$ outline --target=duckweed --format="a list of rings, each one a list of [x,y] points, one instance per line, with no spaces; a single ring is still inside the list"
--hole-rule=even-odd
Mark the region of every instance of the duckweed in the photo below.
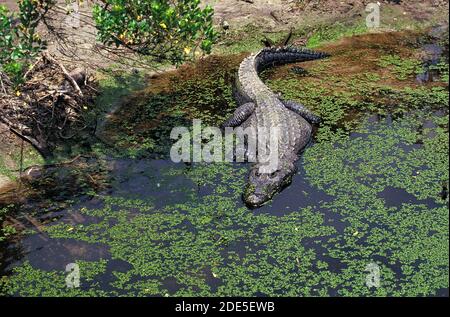
[[[397,78],[395,68],[379,66],[377,61],[372,62],[381,71],[390,71],[395,81],[391,86],[383,82],[381,73],[363,72],[356,77],[319,76],[331,70],[326,62],[309,70],[309,75],[298,80],[292,72],[287,76],[277,76],[284,68],[264,74],[265,80],[272,89],[282,92],[286,98],[301,101],[324,118],[324,123],[317,132],[314,145],[306,149],[299,164],[301,172],[292,182],[297,183],[303,178],[311,189],[305,195],[303,187],[298,194],[308,196],[324,194],[330,197],[301,207],[289,208],[288,203],[269,206],[261,211],[247,209],[240,200],[249,166],[234,164],[196,164],[175,168],[168,165],[161,173],[161,185],[175,195],[180,195],[185,188],[174,189],[166,185],[174,178],[191,182],[194,188],[180,201],[162,204],[156,197],[130,195],[123,191],[92,194],[91,200],[74,204],[69,211],[92,220],[80,223],[62,219],[43,228],[51,241],[81,241],[93,246],[101,245],[108,250],[109,257],[93,261],[80,260],[81,288],[66,289],[64,266],[59,270],[46,270],[27,261],[13,268],[11,275],[2,278],[0,290],[3,294],[15,296],[347,296],[432,296],[449,287],[449,228],[448,199],[441,195],[442,188],[449,186],[448,157],[448,88],[441,85],[419,86]],[[207,109],[217,104],[228,105],[230,94],[228,79],[223,79],[220,91],[206,83],[178,82],[186,93],[182,99],[186,109]],[[184,111],[173,96],[158,92],[138,106],[154,120],[161,109],[173,116],[180,111]],[[376,287],[367,286],[368,264],[380,268],[380,284]],[[211,122],[223,120],[220,116],[212,116]],[[195,93],[200,90],[203,97],[199,100]],[[222,75],[217,75],[215,82],[221,81]],[[146,171],[149,177],[156,172]]]

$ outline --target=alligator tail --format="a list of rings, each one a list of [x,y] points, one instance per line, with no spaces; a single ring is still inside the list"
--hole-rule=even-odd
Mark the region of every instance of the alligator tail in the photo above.
[[[264,48],[257,54],[256,59],[257,67],[259,71],[272,66],[298,62],[307,61],[325,58],[331,56],[328,54],[323,52],[319,52],[313,51],[309,49],[304,48],[300,48],[288,46],[289,47],[282,47]]]

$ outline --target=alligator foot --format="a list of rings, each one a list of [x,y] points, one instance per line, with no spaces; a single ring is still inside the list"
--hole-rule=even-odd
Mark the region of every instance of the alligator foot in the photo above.
[[[257,106],[253,103],[249,102],[244,104],[237,108],[232,116],[223,124],[222,123],[222,128],[229,127],[236,127],[240,125],[247,120],[254,111],[256,107]]]
[[[298,114],[304,118],[307,121],[312,124],[318,124],[322,122],[322,119],[318,116],[314,114],[303,105],[300,104],[294,101],[289,101],[281,100],[281,101],[286,108]]]
[[[290,70],[295,74],[301,76],[306,76],[308,75],[308,71],[305,69],[301,67],[297,66],[292,66]]]

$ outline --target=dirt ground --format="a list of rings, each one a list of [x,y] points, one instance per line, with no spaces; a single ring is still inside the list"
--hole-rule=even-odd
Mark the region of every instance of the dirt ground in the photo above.
[[[291,27],[298,28],[336,20],[364,19],[364,9],[367,4],[376,1],[364,0],[349,0],[345,1],[327,0],[202,0],[203,5],[209,4],[215,8],[215,23],[219,30],[225,21],[233,32],[245,31],[249,25],[261,32],[271,33],[290,29]],[[100,67],[106,67],[112,64],[133,62],[131,57],[111,52],[95,41],[96,32],[91,13],[95,0],[77,1],[79,24],[73,19],[74,15],[67,15],[67,8],[76,8],[66,4],[67,0],[58,0],[58,4],[48,19],[60,36],[43,30],[49,45],[48,50],[62,61],[71,64],[82,64],[87,67],[94,70]],[[402,15],[412,21],[431,21],[434,16],[448,12],[448,1],[442,0],[385,0],[379,1],[381,10],[381,21],[388,25],[390,21],[383,21],[383,17],[391,20],[392,13]],[[13,9],[17,9],[15,0],[0,0],[0,4],[4,4]]]
[[[214,6],[216,22],[220,23],[221,21],[225,20],[230,23],[231,27],[239,28],[247,24],[252,23],[266,30],[282,29],[292,26],[296,26],[306,21],[312,23],[335,18],[341,18],[358,16],[362,15],[367,4],[377,1],[357,0],[344,1],[328,0],[313,0],[309,1],[297,0],[250,0],[251,3],[245,0],[205,0],[204,2]],[[398,10],[409,17],[414,20],[425,20],[429,19],[445,6],[448,6],[448,1],[435,0],[421,1],[414,0],[406,1],[379,1],[382,15],[385,8]]]

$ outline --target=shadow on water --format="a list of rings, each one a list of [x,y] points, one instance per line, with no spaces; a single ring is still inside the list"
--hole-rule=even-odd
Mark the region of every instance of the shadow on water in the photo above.
[[[418,205],[422,204],[427,206],[429,208],[436,208],[441,207],[441,204],[438,204],[435,199],[429,198],[425,200],[419,200],[413,195],[409,193],[403,189],[391,187],[386,187],[383,191],[379,193],[378,197],[384,200],[387,207],[399,207],[403,204],[409,204]]]
[[[254,214],[262,214],[267,213],[276,216],[283,216],[292,212],[299,210],[299,208],[305,208],[309,206],[317,207],[321,205],[322,203],[331,201],[332,197],[326,194],[325,192],[318,190],[311,185],[306,178],[305,172],[300,160],[297,164],[298,168],[298,172],[293,178],[291,185],[286,188],[280,193],[276,195],[272,201],[258,209],[254,210]]]
[[[423,59],[423,71],[416,76],[417,82],[422,83],[432,82],[439,81],[441,77],[440,71],[432,66],[436,66],[439,63],[444,52],[443,48],[437,44],[426,44],[423,48],[425,55]]]
[[[421,84],[429,82],[435,82],[440,80],[442,74],[440,70],[436,67],[439,63],[443,61],[448,64],[448,58],[449,54],[448,49],[448,45],[443,46],[438,43],[428,43],[422,46],[422,56],[423,54],[422,63],[422,71],[416,77],[416,81]],[[443,26],[438,26],[433,28],[430,32],[430,37],[437,39],[444,38],[448,35],[448,27],[446,28]],[[447,35],[445,33],[447,30]]]

